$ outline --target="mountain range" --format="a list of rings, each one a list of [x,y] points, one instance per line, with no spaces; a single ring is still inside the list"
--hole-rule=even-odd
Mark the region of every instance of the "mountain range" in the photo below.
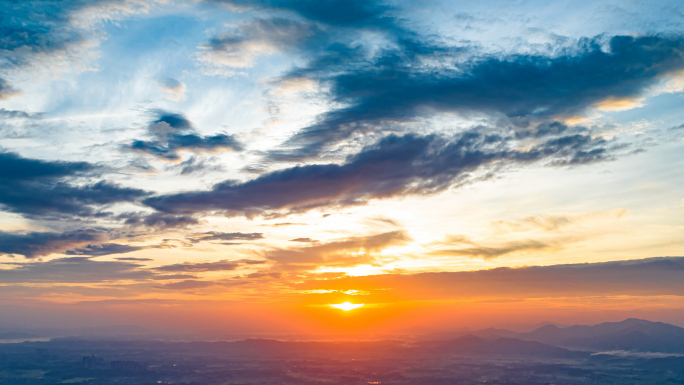
[[[530,332],[519,333],[504,329],[493,329],[471,330],[434,333],[423,336],[423,340],[430,341],[458,340],[470,336],[492,341],[504,339],[513,339],[534,342],[572,350],[596,352],[624,351],[629,352],[651,352],[675,354],[684,354],[684,328],[665,323],[631,318],[618,322],[607,322],[594,325],[581,325],[563,326],[551,323],[546,323]]]
[[[620,322],[607,322],[594,325],[577,325],[565,327],[560,327],[553,325],[546,325],[528,333],[518,334],[516,338],[531,341],[535,341],[566,348],[595,351],[617,351],[615,350],[642,352],[684,353],[684,328],[661,322],[653,322],[640,319],[631,318]]]
[[[27,330],[17,331],[0,330],[0,337],[16,340],[55,333],[53,343],[75,346],[81,341],[96,340],[136,340],[173,345],[177,350],[198,349],[208,352],[255,355],[267,355],[298,354],[311,355],[330,354],[360,356],[379,354],[402,355],[408,353],[424,356],[469,356],[478,357],[572,359],[587,357],[596,353],[630,354],[649,353],[659,353],[673,356],[684,355],[684,328],[665,323],[632,318],[619,322],[607,322],[594,325],[563,326],[547,323],[529,332],[521,333],[503,329],[462,330],[427,334],[412,342],[395,340],[346,342],[298,341],[285,341],[273,339],[253,339],[211,342],[206,341],[176,342],[146,334],[144,329],[130,326],[70,330],[75,338],[62,338],[69,333],[64,330],[36,330],[32,333]]]

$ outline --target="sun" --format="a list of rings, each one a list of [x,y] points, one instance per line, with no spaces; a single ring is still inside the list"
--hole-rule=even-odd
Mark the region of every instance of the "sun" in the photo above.
[[[345,311],[350,311],[364,306],[364,304],[354,304],[347,301],[343,303],[339,304],[331,304],[328,306]]]

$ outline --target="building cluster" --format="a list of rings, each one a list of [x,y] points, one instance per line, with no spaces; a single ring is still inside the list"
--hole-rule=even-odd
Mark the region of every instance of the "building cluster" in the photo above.
[[[100,366],[104,363],[104,358],[100,356],[95,357],[97,356],[91,354],[90,356],[84,356],[82,360],[83,364],[83,367],[87,369],[92,369],[96,368]]]

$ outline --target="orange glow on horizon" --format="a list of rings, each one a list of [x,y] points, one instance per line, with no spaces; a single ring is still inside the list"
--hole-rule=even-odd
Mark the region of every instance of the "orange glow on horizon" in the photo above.
[[[364,306],[364,304],[354,304],[348,301],[340,304],[331,304],[328,306],[345,311],[350,311]]]

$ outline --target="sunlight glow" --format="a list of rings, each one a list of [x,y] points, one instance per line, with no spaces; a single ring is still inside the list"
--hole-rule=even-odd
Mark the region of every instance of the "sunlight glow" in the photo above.
[[[339,304],[331,304],[328,306],[345,311],[350,311],[364,306],[364,304],[354,304],[347,301],[343,303]]]

